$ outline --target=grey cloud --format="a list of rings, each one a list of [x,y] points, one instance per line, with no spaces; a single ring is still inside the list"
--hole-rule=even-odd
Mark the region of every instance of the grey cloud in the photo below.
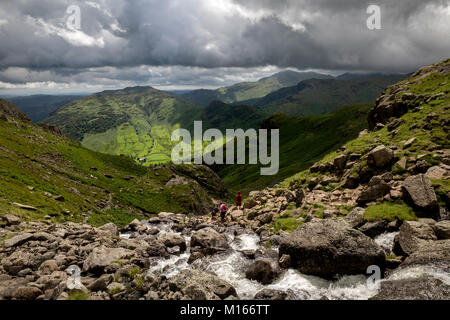
[[[429,1],[411,0],[400,1],[382,0],[376,1],[382,8],[382,30],[369,31],[366,27],[366,7],[371,3],[358,0],[222,0],[144,1],[108,0],[90,1],[46,0],[38,1],[16,0],[3,0],[0,5],[0,19],[9,21],[0,25],[0,81],[8,83],[23,83],[38,81],[105,83],[132,83],[198,84],[210,82],[220,86],[219,76],[225,79],[238,79],[237,70],[244,76],[253,73],[244,70],[270,65],[283,68],[401,72],[409,72],[419,67],[448,57],[450,50],[449,33],[450,5],[448,0],[433,0]],[[67,6],[78,3],[82,10],[82,33],[76,35],[64,33]],[[166,75],[153,74],[140,66],[159,66]]]

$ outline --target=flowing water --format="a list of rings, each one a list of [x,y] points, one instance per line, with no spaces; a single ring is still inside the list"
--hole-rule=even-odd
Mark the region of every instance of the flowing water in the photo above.
[[[248,229],[243,234],[235,235],[232,231],[228,231],[225,235],[231,247],[226,253],[218,254],[199,259],[190,264],[187,263],[190,253],[190,232],[173,232],[171,223],[162,223],[151,227],[157,227],[161,233],[175,233],[183,236],[187,244],[187,249],[184,253],[173,255],[166,259],[162,258],[151,258],[151,266],[148,273],[164,274],[167,278],[175,277],[181,270],[194,268],[214,273],[220,278],[230,283],[236,290],[240,299],[253,299],[256,293],[264,288],[281,290],[288,293],[290,298],[302,300],[311,299],[347,299],[356,300],[367,299],[377,294],[378,289],[367,286],[368,275],[345,275],[333,281],[303,274],[294,269],[289,269],[271,284],[265,285],[245,277],[245,270],[254,262],[243,254],[242,250],[256,250],[262,248],[259,236]],[[450,274],[435,269],[424,267],[403,269],[390,275],[388,279],[394,280],[418,277],[425,274],[438,278],[450,284]],[[379,235],[375,240],[387,253],[391,253],[396,232]],[[122,238],[128,238],[130,235],[121,235]]]

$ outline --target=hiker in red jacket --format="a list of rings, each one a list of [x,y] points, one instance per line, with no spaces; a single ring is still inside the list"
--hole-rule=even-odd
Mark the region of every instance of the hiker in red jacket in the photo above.
[[[236,205],[238,209],[241,209],[242,203],[242,196],[240,192],[238,192],[236,196]]]

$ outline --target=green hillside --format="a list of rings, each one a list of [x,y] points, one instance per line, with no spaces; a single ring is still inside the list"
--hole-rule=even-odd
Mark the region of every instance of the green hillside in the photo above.
[[[48,118],[44,122],[62,129],[68,136],[81,142],[83,146],[93,150],[109,154],[130,156],[146,165],[169,162],[173,145],[171,141],[171,134],[177,128],[184,128],[193,132],[193,124],[195,120],[203,121],[203,130],[213,127],[221,129],[228,128],[242,128],[259,127],[263,120],[267,115],[253,107],[243,106],[232,106],[219,102],[212,102],[209,106],[201,107],[188,103],[173,94],[147,87],[136,87],[98,93],[70,103],[56,111]]]
[[[84,95],[33,95],[29,96],[22,96],[14,97],[10,99],[17,107],[31,118],[36,123],[40,122],[46,118],[52,113],[62,106],[74,100],[80,99]]]
[[[216,90],[205,90],[207,89],[194,90],[183,95],[183,98],[193,103],[200,105],[207,105],[214,100],[219,100],[228,103],[239,103],[246,100],[259,98],[264,96],[281,88],[287,87],[295,85],[301,81],[308,79],[322,79],[333,78],[330,76],[312,72],[297,72],[288,70],[286,71],[280,72],[255,82],[244,82],[235,84],[231,86],[220,88]]]
[[[375,100],[385,88],[394,83],[403,79],[403,76],[382,76],[376,77],[342,79],[313,79],[303,81],[294,86],[283,88],[277,91],[271,93],[262,98],[242,102],[242,103],[256,106],[264,111],[268,113],[281,112],[291,116],[303,116],[323,114],[330,112],[346,105],[371,102]]]
[[[358,133],[367,127],[367,115],[373,104],[359,104],[341,108],[329,114],[317,116],[299,117],[290,117],[280,113],[275,114],[263,122],[263,128],[278,128],[280,132],[280,168],[278,174],[273,176],[260,176],[260,165],[245,165],[213,166],[214,170],[219,174],[229,188],[235,191],[247,192],[256,189],[260,189],[269,186],[305,169],[329,152],[338,148],[346,142],[357,137]]]
[[[146,216],[164,211],[172,212],[205,214],[210,209],[212,198],[219,198],[225,195],[225,189],[216,175],[205,166],[164,166],[153,168],[148,168],[138,165],[130,157],[108,155],[89,150],[63,136],[58,129],[42,125],[35,125],[13,105],[0,98],[0,214],[12,213],[25,219],[45,221],[86,221],[92,224],[99,224],[111,221],[121,224],[129,223],[133,218]],[[185,180],[190,184],[182,184]]]

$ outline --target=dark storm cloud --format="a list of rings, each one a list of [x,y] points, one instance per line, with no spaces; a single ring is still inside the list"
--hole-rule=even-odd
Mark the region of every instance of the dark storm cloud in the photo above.
[[[143,83],[167,85],[220,85],[251,76],[265,75],[264,71],[256,72],[257,68],[269,65],[282,68],[373,71],[390,72],[409,72],[419,67],[448,57],[450,50],[449,1],[441,0],[420,1],[416,0],[393,1],[387,0],[362,1],[358,0],[152,0],[127,1],[123,0],[74,1],[69,0],[3,0],[0,4],[0,84],[21,84],[46,82],[112,85]],[[69,5],[80,5],[82,30],[76,32],[66,29],[66,10]],[[380,4],[382,16],[382,30],[368,30],[366,9],[369,4]],[[146,66],[156,66],[157,71],[150,71]]]

